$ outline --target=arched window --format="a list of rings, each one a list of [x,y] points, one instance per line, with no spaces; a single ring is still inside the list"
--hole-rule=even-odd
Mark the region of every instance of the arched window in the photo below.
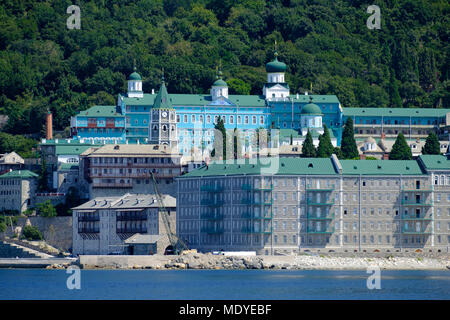
[[[264,117],[262,116],[260,116],[260,124],[264,124]]]
[[[163,124],[162,129],[165,133],[167,131],[167,127],[168,126],[164,125]]]
[[[200,115],[199,118],[200,123],[203,123],[203,115]]]
[[[231,125],[232,124],[234,123],[234,116],[231,115],[229,119]]]
[[[184,123],[187,123],[188,121],[187,115],[184,115],[183,119],[184,117]]]
[[[252,116],[252,124],[256,124],[256,116]]]
[[[191,118],[191,122],[193,123],[197,122],[196,121],[195,115],[192,115]]]
[[[443,175],[441,175],[440,181],[440,185],[445,185],[445,176]]]
[[[211,117],[209,114],[207,117],[207,123],[210,123],[211,121]]]
[[[241,122],[241,116],[238,116],[237,119],[237,124],[241,124],[242,120]]]

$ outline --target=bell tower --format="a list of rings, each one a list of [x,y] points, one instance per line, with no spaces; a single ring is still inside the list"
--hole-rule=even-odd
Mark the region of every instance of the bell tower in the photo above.
[[[163,144],[168,145],[171,147],[177,147],[177,143],[178,139],[177,136],[176,113],[175,109],[173,107],[165,85],[164,76],[163,76],[159,91],[155,99],[151,113],[149,132],[150,132],[150,144]]]

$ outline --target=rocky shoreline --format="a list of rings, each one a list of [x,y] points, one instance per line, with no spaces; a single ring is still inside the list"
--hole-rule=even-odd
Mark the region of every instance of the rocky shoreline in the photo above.
[[[416,256],[406,256],[364,257],[345,257],[321,255],[271,256],[226,256],[196,253],[190,253],[179,256],[164,256],[160,255],[148,256],[81,256],[77,264],[84,269],[143,269],[166,270],[182,270],[186,269],[203,270],[233,270],[256,269],[279,270],[359,270],[377,266],[383,270],[450,270],[449,256],[432,257]],[[68,266],[50,266],[47,268],[64,268]]]

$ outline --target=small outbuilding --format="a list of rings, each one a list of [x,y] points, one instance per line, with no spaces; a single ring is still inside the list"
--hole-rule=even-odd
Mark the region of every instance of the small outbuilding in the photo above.
[[[125,249],[126,254],[131,255],[152,255],[157,253],[157,242],[159,239],[159,235],[135,234],[134,235],[125,240],[124,243],[126,245]]]

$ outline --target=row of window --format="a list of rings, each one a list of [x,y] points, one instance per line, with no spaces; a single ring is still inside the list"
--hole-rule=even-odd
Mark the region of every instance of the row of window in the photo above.
[[[250,124],[250,118],[251,120],[251,124],[255,125],[258,124],[258,116],[239,116],[235,117],[234,115],[220,115],[220,117],[224,122],[225,124],[229,123],[230,124],[235,124],[235,119],[237,119],[237,124]],[[188,120],[188,115],[183,115],[183,121],[182,123],[198,123],[196,122],[203,123],[204,121],[204,115],[191,115],[190,122]],[[211,124],[212,119],[216,124],[218,121],[219,115],[212,116],[207,114],[206,119],[206,123]],[[264,116],[259,116],[259,124],[263,125],[265,123]],[[181,118],[180,115],[177,115],[177,123],[181,123]]]

